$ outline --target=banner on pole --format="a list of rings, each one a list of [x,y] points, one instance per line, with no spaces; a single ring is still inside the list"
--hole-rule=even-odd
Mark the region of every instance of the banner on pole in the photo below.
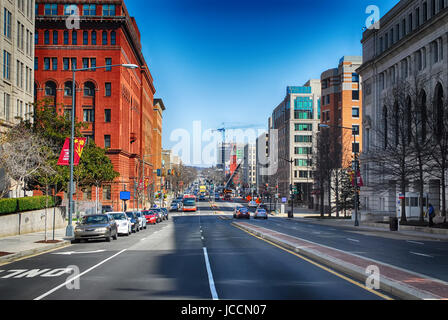
[[[58,161],[57,165],[66,166],[70,165],[70,138],[66,138],[65,142]],[[87,138],[75,138],[74,143],[74,166],[79,165],[79,163]]]

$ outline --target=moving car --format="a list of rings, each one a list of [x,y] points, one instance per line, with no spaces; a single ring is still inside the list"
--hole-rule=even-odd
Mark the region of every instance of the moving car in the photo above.
[[[154,211],[150,210],[144,210],[143,213],[144,217],[145,216],[147,223],[154,224],[158,223],[157,222],[157,215]]]
[[[178,203],[177,199],[176,199],[172,201],[170,207],[170,209],[168,210],[173,211],[178,211],[179,209],[179,201]]]
[[[132,212],[126,212],[126,216],[127,215],[129,219],[130,217],[131,227],[132,233],[136,233],[136,232],[140,231],[139,221],[137,216]]]
[[[80,223],[76,226],[74,234],[75,234],[75,242],[79,242],[81,240],[95,239],[99,239],[104,238],[108,242],[110,242],[112,237],[115,241],[118,237],[117,223],[110,214],[96,214],[94,215],[88,215],[83,217]]]
[[[116,222],[117,226],[117,231],[119,235],[124,235],[128,236],[132,233],[132,229],[130,220],[126,214],[125,212],[110,212],[109,215],[111,215]]]
[[[263,219],[267,220],[268,219],[268,215],[266,210],[261,208],[259,208],[255,211],[254,215],[254,219]]]
[[[234,212],[233,217],[236,219],[250,219],[250,215],[249,210],[245,207],[236,207]]]

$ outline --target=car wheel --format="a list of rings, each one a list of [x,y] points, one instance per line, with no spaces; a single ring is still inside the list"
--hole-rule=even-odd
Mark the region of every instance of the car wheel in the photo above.
[[[109,236],[105,238],[106,243],[107,242],[111,242],[111,237],[109,234]]]

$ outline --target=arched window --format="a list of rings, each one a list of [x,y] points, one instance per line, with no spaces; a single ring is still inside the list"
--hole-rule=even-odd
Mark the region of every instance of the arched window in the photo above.
[[[45,30],[44,33],[44,44],[50,44],[50,32],[47,30]]]
[[[84,85],[84,96],[90,97],[94,97],[95,95],[95,85],[91,82],[86,82]]]
[[[45,83],[45,95],[48,96],[56,96],[56,85],[53,81],[49,81]]]
[[[84,31],[83,34],[83,45],[88,45],[88,31]]]
[[[96,45],[97,43],[97,35],[96,31],[92,31],[91,36],[91,41],[92,45]]]
[[[64,96],[72,96],[73,89],[72,84],[74,82],[70,81],[66,81],[68,82],[65,82],[64,87]]]
[[[103,31],[102,34],[102,45],[107,45],[108,43],[108,36],[107,31]]]

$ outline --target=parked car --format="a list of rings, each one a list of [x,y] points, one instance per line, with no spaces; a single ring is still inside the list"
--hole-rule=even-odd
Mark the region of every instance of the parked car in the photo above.
[[[126,212],[126,215],[130,218],[131,226],[132,233],[135,233],[140,231],[140,227],[138,217],[134,214],[136,213],[130,212]]]
[[[255,211],[254,215],[254,219],[263,219],[267,220],[268,219],[268,215],[266,210],[261,208],[259,208]]]
[[[152,211],[156,214],[156,218],[157,222],[158,223],[162,222],[164,220],[163,217],[161,208],[152,208],[151,211]]]
[[[250,219],[250,215],[249,210],[245,207],[236,207],[234,212],[233,217],[236,219]]]
[[[75,242],[79,242],[80,240],[99,239],[104,238],[108,242],[110,242],[112,237],[116,241],[118,237],[117,223],[110,214],[96,214],[94,215],[88,215],[83,217],[76,227],[74,232],[75,238]]]
[[[145,216],[140,212],[142,211],[133,211],[136,216],[138,220],[138,224],[140,228],[140,230],[146,229],[146,220]]]
[[[166,208],[161,208],[162,213],[163,217],[164,220],[168,220],[168,209]]]
[[[152,224],[156,224],[157,222],[157,215],[154,211],[150,210],[144,210],[143,213],[144,217],[145,216],[147,223]]]
[[[117,223],[117,231],[119,235],[124,235],[129,236],[132,232],[132,228],[130,220],[126,214],[125,212],[111,212],[107,214],[110,214]]]

